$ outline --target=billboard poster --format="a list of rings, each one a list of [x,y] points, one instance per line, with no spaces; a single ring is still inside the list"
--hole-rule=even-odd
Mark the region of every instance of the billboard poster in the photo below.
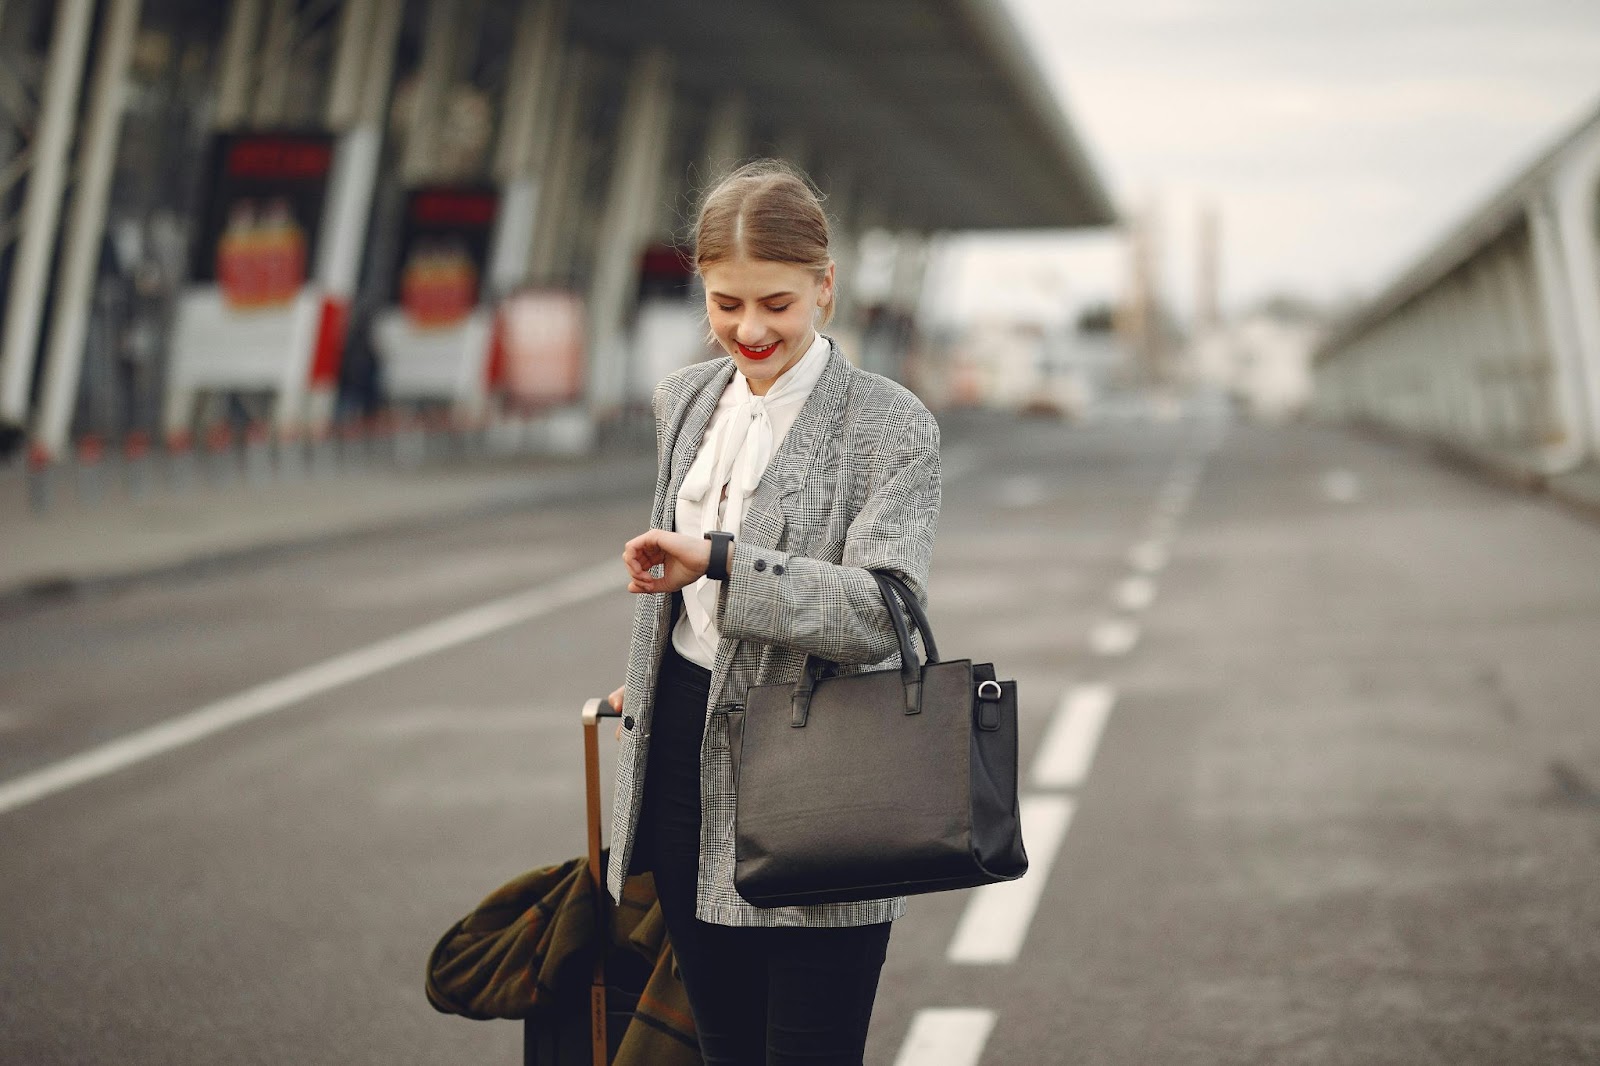
[[[491,186],[424,186],[409,191],[392,296],[414,328],[427,330],[451,327],[462,323],[478,304],[499,203],[497,190]]]
[[[285,308],[306,283],[323,215],[334,152],[334,135],[323,131],[289,132],[218,133],[213,142],[210,163],[211,173],[192,266],[195,281],[216,283],[228,310],[245,311]]]

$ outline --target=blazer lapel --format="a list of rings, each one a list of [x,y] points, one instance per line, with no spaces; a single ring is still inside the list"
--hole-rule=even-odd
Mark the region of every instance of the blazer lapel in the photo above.
[[[664,497],[664,511],[657,522],[658,528],[671,530],[674,526],[676,502],[682,483],[702,443],[705,431],[720,399],[735,370],[730,357],[726,366],[708,379],[705,384],[684,407],[684,414],[671,444],[672,458],[667,491]]]
[[[740,540],[758,547],[775,548],[786,524],[780,502],[799,491],[817,463],[824,443],[836,426],[847,396],[849,367],[830,338],[828,362],[779,447],[772,457],[750,501],[739,536]]]

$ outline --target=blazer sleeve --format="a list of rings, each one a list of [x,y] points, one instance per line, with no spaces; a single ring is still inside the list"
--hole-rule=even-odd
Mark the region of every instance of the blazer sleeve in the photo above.
[[[901,576],[924,605],[927,599],[926,585],[941,500],[941,485],[938,426],[932,415],[923,408],[910,416],[898,439],[882,456],[866,499],[847,530],[841,565],[734,542],[719,604],[718,625],[721,635],[798,649],[832,662],[853,664],[878,663],[898,651],[893,629],[870,569],[890,570]]]

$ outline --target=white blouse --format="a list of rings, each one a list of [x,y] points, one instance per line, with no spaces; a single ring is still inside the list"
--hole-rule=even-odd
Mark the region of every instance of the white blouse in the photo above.
[[[825,368],[831,345],[819,332],[802,357],[770,385],[764,397],[752,394],[744,374],[735,372],[720,398],[676,499],[674,529],[698,538],[709,530],[723,530],[737,536],[750,499],[770,461]],[[685,609],[672,632],[673,647],[685,658],[711,670],[720,638],[715,616],[722,583],[703,576],[682,590]]]

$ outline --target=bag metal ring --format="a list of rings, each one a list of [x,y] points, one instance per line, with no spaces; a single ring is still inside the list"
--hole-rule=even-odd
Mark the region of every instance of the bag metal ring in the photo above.
[[[979,699],[997,701],[1002,697],[1002,688],[995,680],[985,680],[978,685],[977,694]]]

